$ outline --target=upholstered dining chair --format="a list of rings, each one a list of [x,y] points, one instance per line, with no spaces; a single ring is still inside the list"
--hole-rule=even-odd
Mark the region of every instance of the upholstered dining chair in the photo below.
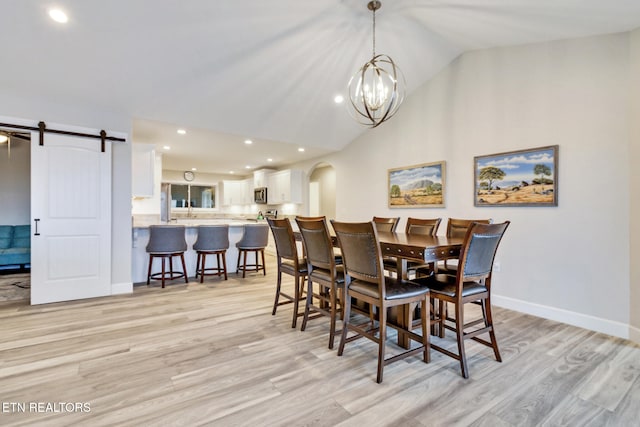
[[[341,257],[336,257],[328,227],[325,218],[309,218],[297,217],[296,221],[301,234],[306,256],[308,275],[306,299],[304,314],[301,330],[305,331],[308,320],[322,316],[326,316],[330,318],[329,348],[333,349],[335,340],[337,316],[342,314],[344,302],[344,284],[345,280]],[[318,291],[314,292],[314,284],[318,284]],[[314,299],[318,300],[318,304],[314,304]]]
[[[454,237],[461,238],[465,237],[467,231],[470,225],[475,222],[483,224],[491,224],[492,220],[490,219],[461,219],[449,218],[447,223],[446,236],[449,237]],[[457,268],[457,261],[452,262],[446,260],[438,265],[438,271],[442,273],[456,274]]]
[[[268,223],[273,235],[276,247],[277,269],[278,269],[276,291],[272,313],[275,316],[278,307],[287,304],[293,304],[293,311],[292,328],[296,328],[297,324],[297,318],[303,315],[299,311],[299,304],[302,299],[305,278],[307,277],[307,264],[306,260],[300,257],[291,224],[288,218],[281,219],[267,218]],[[292,295],[282,290],[282,274],[284,273],[294,277],[294,289]],[[283,300],[279,300],[282,296]]]
[[[184,254],[187,249],[187,245],[185,235],[185,227],[182,225],[153,225],[149,227],[150,235],[149,241],[146,247],[146,251],[149,255],[149,261],[147,279],[147,285],[149,285],[151,279],[157,280],[161,280],[162,288],[165,288],[165,281],[184,277],[186,283],[188,283],[188,277],[184,258]],[[162,263],[161,272],[156,273],[152,273],[152,266],[154,258],[160,258]],[[183,272],[174,271],[173,266],[173,257],[179,257],[181,261]],[[169,272],[166,271],[166,261],[169,260]]]
[[[245,224],[243,228],[243,235],[236,245],[238,249],[238,256],[236,270],[236,275],[242,270],[242,277],[246,278],[246,271],[252,271],[259,272],[261,269],[266,276],[265,260],[264,255],[264,250],[268,244],[268,240],[269,226],[261,224]],[[255,264],[247,264],[247,255],[250,251],[255,254]],[[263,262],[260,263],[259,253]]]
[[[502,362],[495,335],[491,305],[491,286],[493,262],[500,242],[510,222],[506,222],[498,224],[492,224],[472,223],[465,234],[464,241],[460,254],[460,260],[459,267],[455,276],[448,274],[439,274],[418,278],[413,281],[431,289],[431,297],[439,301],[440,329],[449,329],[456,332],[458,352],[455,353],[432,343],[432,348],[459,361],[463,378],[469,378],[469,371],[465,353],[464,340],[471,339],[492,348],[497,361]],[[480,301],[482,308],[482,318],[465,323],[464,312],[464,304],[477,302]],[[444,309],[444,303],[450,303],[454,305],[455,318],[449,317]],[[485,333],[489,334],[489,341],[477,337]],[[474,327],[481,324],[481,327]]]
[[[365,337],[378,344],[378,356],[377,383],[383,382],[383,366],[421,352],[425,363],[430,361],[429,311],[428,307],[429,291],[428,286],[386,276],[383,273],[383,261],[376,228],[374,222],[360,223],[348,223],[332,221],[343,256],[346,279],[346,289],[343,326],[338,356],[343,354],[346,343]],[[390,307],[406,305],[413,303],[420,303],[422,334],[418,335],[412,331],[412,322],[404,326],[388,320],[388,311]],[[378,327],[366,328],[351,321],[351,298],[366,302],[377,309]],[[402,352],[391,357],[385,358],[387,326],[394,328],[420,344],[419,346]],[[356,335],[347,336],[350,331]]]
[[[388,218],[384,217],[380,217],[374,216],[373,221],[378,232],[395,232],[399,223],[400,217],[390,217]]]
[[[229,247],[229,225],[202,225],[197,227],[197,238],[193,248],[197,254],[195,278],[200,277],[200,283],[204,282],[204,276],[208,275],[223,276],[227,280],[226,252]],[[216,266],[210,267],[206,267],[206,261],[207,255],[215,255],[216,259]]]

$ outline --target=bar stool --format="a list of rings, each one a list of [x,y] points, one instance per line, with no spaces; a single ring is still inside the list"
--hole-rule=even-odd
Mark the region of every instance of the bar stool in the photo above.
[[[149,263],[147,281],[148,286],[151,279],[162,281],[162,288],[165,288],[165,280],[171,280],[182,277],[186,278],[184,283],[188,283],[187,272],[184,257],[184,253],[187,249],[187,245],[185,237],[185,227],[178,225],[153,225],[149,227],[150,233],[149,243],[146,247],[146,252],[149,253]],[[151,273],[153,260],[155,258],[162,258],[162,271],[157,273]],[[173,257],[180,256],[183,272],[174,272],[173,267]],[[165,261],[169,258],[169,272],[166,272]]]
[[[206,275],[224,276],[227,281],[226,252],[229,246],[229,225],[217,225],[215,226],[198,226],[198,230],[197,239],[192,248],[197,252],[196,271],[195,275],[196,279],[200,274],[200,283],[203,283],[204,277]],[[206,255],[216,255],[216,267],[206,267]]]
[[[262,270],[264,275],[266,275],[264,250],[268,243],[269,226],[260,224],[245,224],[243,231],[243,235],[239,242],[235,243],[238,250],[238,256],[236,272],[237,275],[241,269],[243,274],[242,277],[245,278],[246,271],[258,271]],[[247,253],[252,251],[255,255],[255,264],[247,264]],[[262,264],[259,263],[258,253],[261,253]],[[240,265],[241,256],[244,262]]]

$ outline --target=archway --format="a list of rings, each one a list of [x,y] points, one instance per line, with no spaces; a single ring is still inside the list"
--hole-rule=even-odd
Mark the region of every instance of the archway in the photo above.
[[[309,216],[324,216],[328,219],[335,219],[336,211],[336,175],[334,167],[327,163],[318,163],[312,170],[309,176]]]

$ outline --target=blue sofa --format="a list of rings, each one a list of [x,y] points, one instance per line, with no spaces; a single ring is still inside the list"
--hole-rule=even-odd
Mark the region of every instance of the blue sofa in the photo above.
[[[30,244],[30,225],[19,225],[15,226],[9,225],[0,225],[0,266],[16,265],[22,268],[31,263]]]

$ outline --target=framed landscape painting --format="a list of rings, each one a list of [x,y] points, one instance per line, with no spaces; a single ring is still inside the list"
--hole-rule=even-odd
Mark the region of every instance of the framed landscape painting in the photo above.
[[[445,187],[445,161],[428,163],[392,169],[388,170],[388,204],[390,208],[413,208],[436,207],[444,207]]]
[[[474,157],[474,206],[558,206],[558,145],[483,156]]]

